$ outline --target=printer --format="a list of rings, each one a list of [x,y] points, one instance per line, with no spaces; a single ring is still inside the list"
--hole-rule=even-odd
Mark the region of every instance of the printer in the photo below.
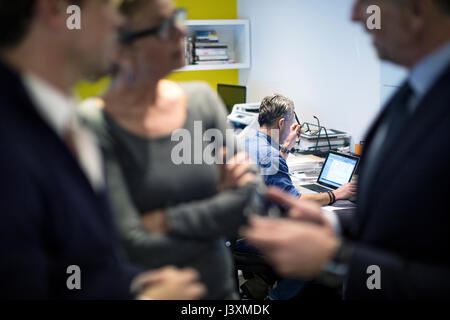
[[[246,127],[256,119],[258,119],[260,105],[260,102],[254,103],[234,104],[232,111],[228,116],[228,120],[232,125],[236,129],[243,129]]]

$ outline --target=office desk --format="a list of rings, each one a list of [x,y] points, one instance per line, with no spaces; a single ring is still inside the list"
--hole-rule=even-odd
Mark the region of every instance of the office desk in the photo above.
[[[299,192],[303,194],[311,194],[315,193],[314,191],[307,189],[301,186],[304,185],[311,184],[317,181],[318,175],[320,174],[321,166],[312,166],[309,170],[306,167],[302,169],[299,169],[303,171],[293,170],[290,173],[290,175],[294,185]],[[321,209],[326,212],[334,212],[340,210],[356,209],[356,204],[350,201],[346,200],[339,200],[331,206],[325,206]],[[319,163],[323,163],[325,159],[312,156],[307,156],[295,155],[292,160],[293,162],[296,160],[302,161],[302,158],[306,160],[313,160]],[[289,157],[288,159],[288,167],[289,165]]]

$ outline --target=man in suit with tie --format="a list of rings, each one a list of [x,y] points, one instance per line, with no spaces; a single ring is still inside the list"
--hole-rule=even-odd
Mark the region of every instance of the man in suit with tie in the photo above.
[[[116,46],[116,32],[123,20],[111,1],[85,0],[72,1],[50,0],[0,0],[0,121],[0,299],[123,299],[140,298],[163,299],[191,299],[201,297],[205,288],[197,282],[197,273],[192,270],[179,270],[171,267],[147,273],[129,264],[121,251],[112,219],[104,182],[101,157],[93,135],[75,118],[75,100],[72,95],[72,88],[78,79],[102,73],[108,68]],[[81,30],[69,30],[66,24],[68,7],[73,4],[81,6]]]
[[[357,0],[354,6],[352,19],[366,26],[368,5],[377,5],[381,8],[382,30],[369,30],[379,57],[409,68],[409,74],[405,82],[380,114],[369,131],[362,157],[357,211],[354,215],[344,214],[325,218],[314,204],[296,202],[283,192],[271,190],[268,195],[275,201],[291,208],[290,213],[296,222],[275,220],[255,217],[246,233],[250,241],[264,250],[281,273],[292,276],[341,279],[344,283],[344,299],[397,299],[450,298],[450,214],[445,200],[450,194],[450,65],[450,2],[446,0],[398,0],[394,1],[374,0],[369,1]]]

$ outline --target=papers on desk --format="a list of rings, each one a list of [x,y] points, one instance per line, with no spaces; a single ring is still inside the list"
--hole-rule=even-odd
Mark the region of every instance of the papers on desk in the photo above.
[[[338,200],[337,202],[330,206],[326,206],[322,207],[322,210],[326,212],[338,212],[336,211],[345,212],[350,212],[356,210],[356,204],[348,200]]]
[[[294,185],[297,189],[300,189],[302,185],[309,184],[316,182],[318,174],[318,171],[311,174],[307,174],[303,172],[300,172],[290,173],[291,179]],[[302,190],[301,193],[305,193]]]
[[[319,129],[317,125],[309,123],[304,123],[299,143],[296,148],[298,150],[302,152],[308,152],[317,151],[324,152],[328,151],[331,146],[331,150],[338,150],[338,149],[349,145],[350,143],[351,136],[345,132],[333,129],[325,129],[324,127],[320,127],[320,137],[318,133]]]
[[[286,160],[290,173],[301,172],[317,171],[321,169],[325,159],[310,155],[298,155],[290,154]]]

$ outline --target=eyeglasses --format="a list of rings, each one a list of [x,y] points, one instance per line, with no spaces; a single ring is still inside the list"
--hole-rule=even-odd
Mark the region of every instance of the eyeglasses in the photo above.
[[[130,44],[136,40],[140,38],[156,34],[161,41],[168,41],[175,26],[180,29],[184,31],[187,14],[185,9],[180,8],[175,10],[173,16],[167,19],[159,25],[151,28],[139,31],[133,32],[122,31],[119,35],[120,42],[123,44]]]

